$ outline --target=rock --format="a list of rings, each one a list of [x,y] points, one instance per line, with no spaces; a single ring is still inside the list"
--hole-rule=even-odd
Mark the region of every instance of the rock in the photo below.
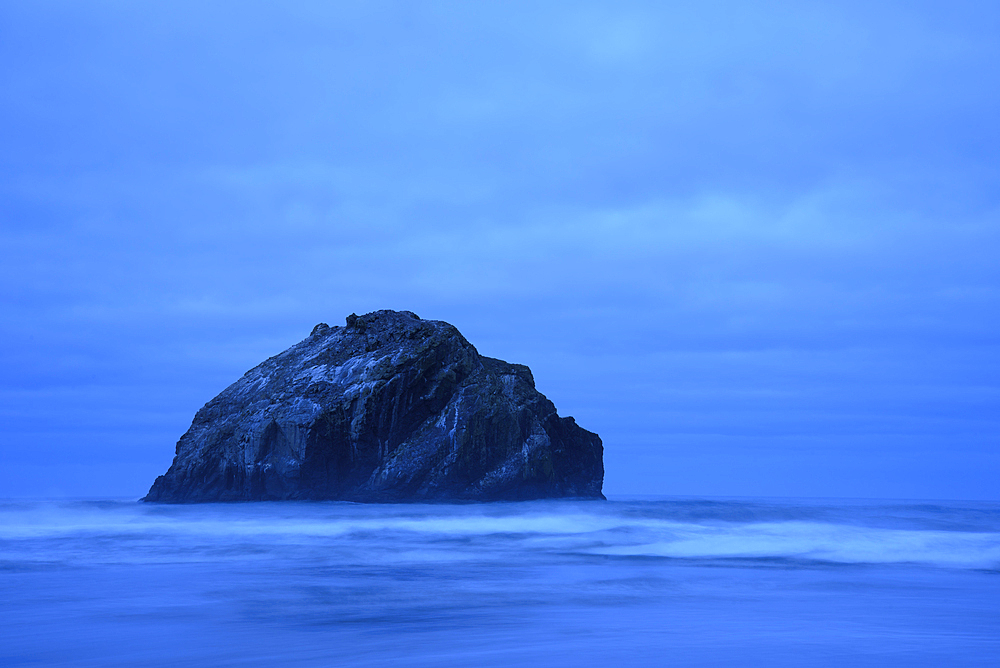
[[[450,323],[423,320],[409,312],[379,311],[362,316],[349,315],[346,328],[318,324],[308,338],[251,370],[198,411],[189,430],[179,439],[173,464],[153,484],[144,501],[177,503],[292,499],[331,499],[370,502],[461,500],[480,501],[572,497],[602,498],[603,449],[600,437],[579,427],[571,417],[559,418],[553,404],[536,390],[529,367],[482,356]]]

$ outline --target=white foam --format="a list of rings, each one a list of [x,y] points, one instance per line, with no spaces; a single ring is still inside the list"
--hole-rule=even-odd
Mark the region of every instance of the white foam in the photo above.
[[[484,541],[506,550],[571,552],[586,555],[661,557],[687,560],[768,559],[851,564],[917,564],[958,568],[1000,568],[1000,532],[948,530],[936,528],[887,528],[818,521],[722,522],[679,521],[664,516],[632,515],[611,504],[528,504],[448,506],[322,504],[294,503],[175,506],[128,504],[94,505],[66,503],[24,503],[0,507],[0,539],[17,552],[17,542],[46,541],[76,541],[91,545],[87,549],[99,551],[106,541],[136,540],[166,554],[177,545],[210,545],[219,549],[238,544],[258,544],[264,549],[307,544],[342,546],[347,538],[364,551],[396,555],[411,553],[451,555],[447,558],[485,558],[481,549],[466,546]]]
[[[609,555],[654,556],[692,559],[745,558],[770,558],[811,560],[846,563],[918,563],[957,567],[990,568],[1000,564],[1000,533],[889,529],[809,522],[790,521],[782,522],[716,526],[687,525],[665,540],[601,547],[592,552]]]

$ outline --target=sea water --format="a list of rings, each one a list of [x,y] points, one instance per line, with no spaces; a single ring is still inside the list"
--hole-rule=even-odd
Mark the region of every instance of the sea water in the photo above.
[[[358,666],[1000,666],[1000,504],[663,498],[452,505],[366,505],[330,502],[158,505],[124,501],[0,501],[0,666]]]

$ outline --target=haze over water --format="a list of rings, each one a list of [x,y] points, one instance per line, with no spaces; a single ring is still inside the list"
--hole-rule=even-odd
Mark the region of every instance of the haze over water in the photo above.
[[[477,505],[363,505],[333,502],[171,506],[118,501],[7,501],[0,505],[0,661],[3,666],[375,666],[379,665],[710,666],[985,666],[1000,660],[1000,503],[754,500],[657,498],[596,502],[554,501]]]

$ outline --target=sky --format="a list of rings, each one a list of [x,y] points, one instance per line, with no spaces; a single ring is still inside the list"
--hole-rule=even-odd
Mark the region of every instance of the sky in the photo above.
[[[538,389],[604,441],[607,495],[765,496],[1000,500],[1000,9],[995,2],[516,2],[93,2],[0,1],[0,497],[61,496],[140,497],[167,467],[196,410],[250,368],[306,337],[314,325],[387,307],[456,325],[482,354],[531,366]]]

